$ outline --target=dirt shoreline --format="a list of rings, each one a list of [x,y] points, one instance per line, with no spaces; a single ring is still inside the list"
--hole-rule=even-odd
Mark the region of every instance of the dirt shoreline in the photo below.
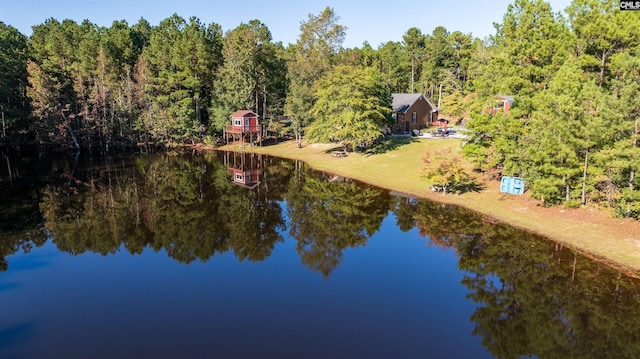
[[[380,183],[367,174],[371,169],[370,157],[354,154],[342,159],[332,158],[327,152],[331,149],[331,145],[311,145],[299,150],[292,141],[266,147],[244,147],[240,149],[226,146],[215,148],[198,147],[199,150],[216,150],[254,152],[303,161],[313,168],[322,171],[327,171],[377,186],[432,201],[460,206],[520,229],[535,233],[575,250],[592,259],[605,264],[633,277],[640,278],[640,221],[612,218],[609,212],[591,207],[570,209],[560,206],[548,208],[526,194],[521,196],[509,195],[499,192],[499,181],[483,181],[483,189],[478,192],[466,193],[461,195],[436,193],[428,190],[425,183],[420,180],[418,170],[411,173],[403,173],[402,180],[397,183]],[[403,157],[403,160],[415,162],[415,167],[419,169],[424,148],[417,146],[412,158]],[[375,155],[393,157],[393,150],[389,154]],[[414,182],[422,182],[414,186],[406,185]]]

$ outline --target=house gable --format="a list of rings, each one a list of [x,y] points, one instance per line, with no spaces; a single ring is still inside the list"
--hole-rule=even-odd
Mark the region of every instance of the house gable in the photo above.
[[[495,114],[499,112],[503,112],[504,114],[508,114],[510,110],[513,106],[515,102],[514,96],[502,95],[496,95],[493,101],[493,103],[488,110],[485,110],[486,113]]]
[[[407,132],[424,128],[429,127],[432,121],[438,120],[438,110],[423,94],[417,93],[394,93],[392,96],[392,105],[394,122],[392,125],[393,132]]]
[[[410,108],[420,101],[425,101],[431,111],[437,111],[436,107],[428,101],[428,100],[423,94],[419,93],[392,93],[392,106],[393,112],[398,113],[407,113]]]
[[[239,110],[231,114],[232,126],[237,127],[241,127],[246,128],[250,126],[253,127],[258,125],[258,115],[251,111],[247,110]]]
[[[239,110],[231,114],[231,116],[232,118],[237,117],[242,117],[246,118],[247,117],[249,118],[256,117],[257,119],[258,115],[253,112],[249,110]]]

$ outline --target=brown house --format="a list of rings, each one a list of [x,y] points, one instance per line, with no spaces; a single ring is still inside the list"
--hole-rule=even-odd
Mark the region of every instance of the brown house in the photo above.
[[[392,96],[393,122],[391,125],[392,132],[397,133],[407,133],[414,130],[418,130],[429,127],[432,122],[438,120],[438,110],[423,94],[417,93],[394,93]]]
[[[253,144],[255,140],[260,140],[260,145],[262,141],[262,126],[258,124],[258,115],[251,111],[247,110],[239,110],[230,115],[232,124],[226,126],[225,136],[227,141],[227,146],[231,142],[239,141]]]

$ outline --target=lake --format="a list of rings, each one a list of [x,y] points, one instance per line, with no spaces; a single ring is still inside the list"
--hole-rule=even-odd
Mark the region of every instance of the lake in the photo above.
[[[0,167],[0,358],[92,358],[137,357],[160,358],[559,358],[640,358],[640,282],[542,237],[525,232],[461,208],[412,198],[325,172],[314,171],[303,163],[264,155],[222,152],[206,154],[171,153],[103,158],[79,157],[60,158],[3,156]]]

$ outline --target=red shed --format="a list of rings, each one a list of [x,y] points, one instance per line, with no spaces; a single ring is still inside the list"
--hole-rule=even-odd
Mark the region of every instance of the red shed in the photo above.
[[[226,125],[226,134],[227,144],[229,144],[229,139],[232,142],[238,141],[247,142],[253,145],[254,140],[259,140],[261,145],[262,139],[262,126],[258,124],[258,115],[251,111],[247,110],[239,110],[231,114],[231,125]]]

